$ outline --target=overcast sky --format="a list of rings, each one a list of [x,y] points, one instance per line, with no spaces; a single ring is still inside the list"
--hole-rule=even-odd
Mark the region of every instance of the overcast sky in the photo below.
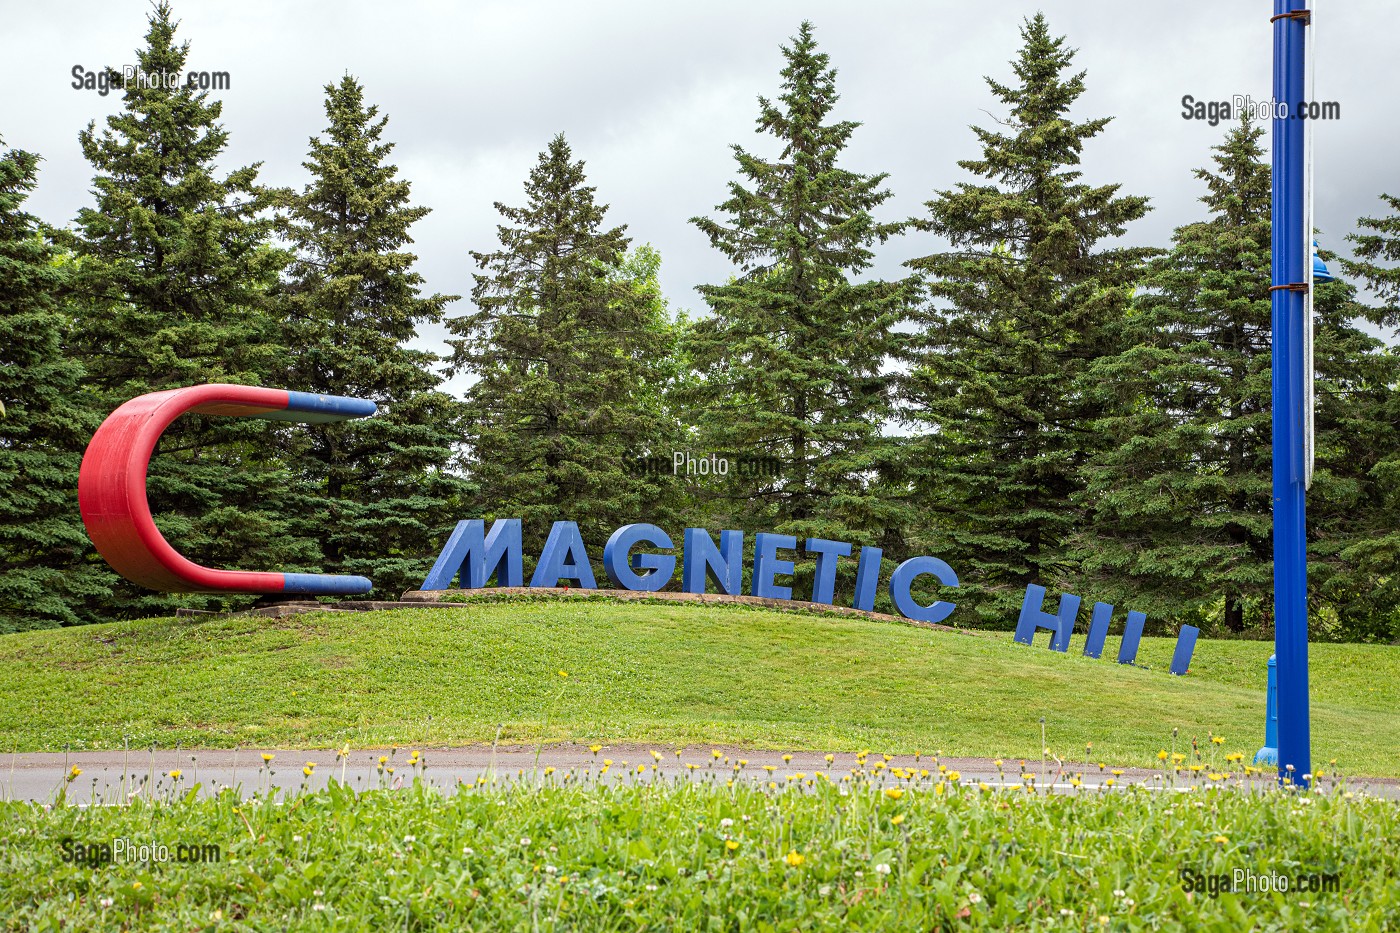
[[[733,271],[687,218],[712,212],[735,175],[731,143],[770,151],[754,131],[758,96],[777,94],[782,45],[807,18],[839,72],[837,117],[862,121],[844,160],[848,169],[891,172],[886,220],[917,214],[934,191],[970,178],[955,162],[978,154],[969,124],[988,126],[1000,111],[982,76],[1008,81],[1022,19],[1040,9],[1078,52],[1088,86],[1073,116],[1116,118],[1084,154],[1086,178],[1150,197],[1155,210],[1129,230],[1129,243],[1165,243],[1173,227],[1201,218],[1203,186],[1191,176],[1227,128],[1181,118],[1181,98],[1226,99],[1237,93],[1270,96],[1271,2],[1196,0],[1168,5],[1102,0],[866,2],[526,2],[357,2],[245,0],[236,4],[175,2],[180,36],[192,44],[188,69],[229,72],[223,119],[231,135],[225,168],[262,160],[265,183],[302,186],[307,139],[324,128],[323,86],[349,72],[391,119],[386,133],[416,201],[434,210],[413,229],[420,270],[432,291],[466,295],[471,287],[469,250],[495,246],[495,201],[521,203],[524,177],[553,133],[565,132],[614,221],[662,252],[662,284],[673,306],[700,311],[695,284],[721,281]],[[71,69],[134,64],[151,5],[144,0],[61,0],[9,6],[0,38],[0,134],[8,145],[36,151],[45,158],[31,211],[60,225],[90,202],[91,169],[78,150],[78,131],[120,108],[120,96],[72,89]],[[1340,102],[1341,120],[1315,125],[1316,221],[1324,247],[1350,253],[1343,239],[1359,216],[1383,213],[1379,193],[1400,194],[1400,130],[1395,119],[1400,95],[1392,2],[1318,0],[1316,99]],[[876,274],[899,275],[901,261],[939,248],[932,236],[915,233],[880,249]],[[438,348],[442,330],[421,335]]]

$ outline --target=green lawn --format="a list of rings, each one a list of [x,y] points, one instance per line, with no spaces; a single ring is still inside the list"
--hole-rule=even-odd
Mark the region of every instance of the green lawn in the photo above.
[[[1227,737],[1224,749],[1252,754],[1262,742],[1266,643],[1201,641],[1188,677],[1166,674],[1172,639],[1144,639],[1138,669],[1048,651],[1044,632],[1033,649],[1014,644],[1007,635],[958,634],[874,621],[732,607],[560,600],[486,603],[466,608],[315,614],[276,620],[263,618],[163,619],[0,636],[0,752],[150,746],[371,747],[393,743],[460,744],[501,741],[723,743],[771,748],[942,752],[946,756],[1039,757],[1042,716],[1052,750],[1080,761],[1090,741],[1095,760],[1149,766],[1179,727],[1178,747],[1213,733]],[[1314,763],[1336,759],[1344,774],[1400,776],[1400,647],[1320,644],[1311,647]]]
[[[1365,796],[1200,790],[1175,795],[1139,789],[1047,797],[909,777],[768,788],[741,781],[731,789],[717,783],[581,786],[554,776],[542,788],[517,783],[445,794],[424,788],[356,793],[343,785],[273,803],[223,797],[93,809],[0,802],[0,926],[18,930],[657,930],[778,931],[803,930],[1385,930],[1400,927],[1400,880],[1393,840],[1400,837],[1400,807]],[[218,847],[218,863],[130,862],[116,857],[117,840],[156,846]],[[1286,894],[1223,890],[1238,871],[1287,881]],[[62,857],[99,842],[113,847],[111,864],[82,864]]]

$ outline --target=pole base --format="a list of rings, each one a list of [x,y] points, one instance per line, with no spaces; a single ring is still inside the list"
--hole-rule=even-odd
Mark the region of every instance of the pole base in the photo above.
[[[1260,748],[1254,757],[1253,762],[1256,765],[1270,765],[1277,766],[1278,762],[1278,752],[1277,748],[1265,746]]]

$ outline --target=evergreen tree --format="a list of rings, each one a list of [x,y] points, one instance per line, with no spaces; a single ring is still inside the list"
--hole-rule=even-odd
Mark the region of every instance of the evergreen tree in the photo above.
[[[1199,169],[1210,218],[1175,230],[1172,250],[1152,263],[1133,315],[1124,322],[1123,353],[1097,361],[1091,371],[1111,414],[1100,423],[1110,441],[1089,466],[1086,500],[1094,518],[1079,541],[1088,587],[1137,609],[1239,631],[1272,618],[1271,245],[1271,182],[1260,141],[1264,129],[1245,121],[1214,149],[1214,170]],[[1344,555],[1366,534],[1367,465],[1385,432],[1376,407],[1384,404],[1388,364],[1374,341],[1349,323],[1360,311],[1349,285],[1319,283],[1316,295],[1317,469],[1309,500],[1310,574],[1315,599],[1325,589],[1349,603],[1348,588],[1357,585],[1357,563]]]
[[[270,245],[269,193],[257,183],[258,164],[239,168],[220,178],[214,165],[227,146],[228,133],[218,124],[222,104],[180,82],[129,83],[124,89],[122,107],[99,135],[92,124],[79,135],[83,153],[95,169],[95,206],[79,211],[77,242],[80,301],[75,345],[87,369],[85,384],[99,410],[108,411],[141,393],[210,382],[277,385],[283,353],[267,295],[287,257]],[[167,429],[152,461],[149,488],[157,523],[177,549],[199,563],[244,569],[308,569],[317,557],[314,547],[289,533],[291,477],[276,459],[274,428],[256,419],[188,417]],[[150,15],[145,47],[137,51],[138,67],[147,74],[182,73],[189,45],[175,43],[170,7],[162,2]],[[116,606],[128,613],[165,611],[176,602],[122,584]],[[210,600],[185,597],[182,602],[206,603]]]
[[[1359,280],[1375,292],[1381,301],[1380,307],[1372,309],[1366,314],[1375,324],[1400,329],[1400,197],[1382,193],[1381,199],[1393,213],[1383,217],[1364,217],[1357,220],[1358,232],[1349,235],[1347,239],[1355,244],[1356,260],[1341,259],[1340,264],[1344,273]]]
[[[69,323],[59,301],[70,272],[56,248],[42,234],[36,219],[22,209],[36,182],[38,156],[21,150],[9,150],[0,155],[0,328],[7,337],[0,344],[0,633],[83,621],[78,609],[82,602],[105,594],[104,574],[82,558],[90,548],[78,510],[76,487],[81,452],[97,421],[80,403],[81,366],[68,356],[65,344]]]
[[[902,229],[902,224],[877,222],[872,212],[890,197],[885,174],[864,175],[837,164],[859,122],[830,119],[839,96],[828,54],[818,51],[811,24],[804,21],[790,45],[783,47],[782,91],[775,102],[760,96],[757,132],[771,136],[781,147],[773,160],[733,145],[741,180],[729,183],[730,197],[717,207],[724,219],[694,218],[693,222],[740,271],[730,282],[698,288],[714,315],[693,325],[687,347],[699,376],[687,395],[698,422],[698,439],[710,449],[779,463],[778,476],[757,476],[731,485],[742,525],[796,535],[870,544],[896,519],[873,489],[874,476],[890,452],[882,429],[893,407],[883,368],[895,346],[895,330],[915,298],[913,281],[856,280],[873,263],[872,247]]]
[[[455,520],[455,504],[464,484],[448,467],[461,432],[459,403],[439,390],[436,354],[407,347],[419,324],[437,322],[453,296],[419,294],[423,278],[411,269],[416,257],[403,249],[413,242],[408,229],[430,211],[409,204],[410,185],[387,160],[394,145],[381,139],[387,119],[365,103],[360,82],[349,76],[326,88],[327,138],[312,137],[307,167],[314,180],[291,200],[287,235],[297,252],[285,282],[286,341],[290,363],[287,385],[299,390],[372,399],[380,411],[368,420],[318,425],[292,435],[295,468],[313,497],[299,513],[300,533],[321,539],[325,571],[369,575],[382,595],[417,587]]]
[[[471,253],[480,269],[471,295],[477,311],[449,320],[454,346],[453,366],[478,377],[466,395],[471,428],[469,462],[479,488],[478,513],[485,517],[522,518],[528,552],[536,551],[555,519],[576,520],[588,542],[601,542],[619,522],[650,515],[663,522],[668,483],[632,470],[638,458],[659,454],[672,436],[657,389],[673,376],[674,333],[655,281],[657,259],[653,251],[628,259],[625,226],[605,226],[606,206],[595,201],[595,188],[587,184],[584,170],[561,133],[542,152],[525,185],[526,205],[494,205],[507,223],[497,226],[500,250]]]
[[[1092,532],[1083,538],[1083,570],[1097,592],[1159,614],[1221,602],[1225,627],[1238,632],[1244,628],[1247,603],[1257,612],[1273,589],[1271,537],[1270,180],[1259,143],[1263,130],[1246,122],[1235,128],[1214,151],[1215,171],[1198,169],[1211,219],[1178,228],[1170,252],[1153,261],[1133,318],[1125,324],[1125,352],[1099,361],[1093,369],[1105,388],[1122,400],[1104,426],[1112,442],[1091,464],[1088,498],[1095,510]]]
[[[920,435],[906,447],[914,504],[934,520],[913,542],[942,555],[961,573],[960,605],[975,609],[985,623],[1013,627],[1027,583],[1060,590],[1076,571],[1069,540],[1083,518],[1075,499],[1082,487],[1081,467],[1102,443],[1092,426],[1100,411],[1088,392],[1091,363],[1114,350],[1115,326],[1125,313],[1147,249],[1100,246],[1148,211],[1147,198],[1118,194],[1119,185],[1086,185],[1078,169],[1084,144],[1104,131],[1110,118],[1074,122],[1068,112],[1084,90],[1084,72],[1067,73],[1075,55],[1038,14],[1021,27],[1022,48],[1012,63],[1016,84],[987,83],[1008,112],[1001,131],[973,128],[982,146],[982,158],[958,163],[984,181],[939,192],[919,226],[948,239],[954,249],[909,262],[925,276],[933,302],[920,314],[918,335],[910,342],[905,414]]]

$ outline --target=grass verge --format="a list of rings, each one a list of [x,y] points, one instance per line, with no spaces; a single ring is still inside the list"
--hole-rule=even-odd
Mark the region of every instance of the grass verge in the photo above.
[[[1168,794],[1139,789],[1060,796],[983,790],[938,776],[766,785],[655,781],[651,784],[563,783],[489,785],[448,794],[425,788],[357,793],[342,785],[286,799],[241,801],[231,793],[200,800],[188,795],[125,807],[0,805],[0,916],[15,929],[532,929],[647,930],[942,929],[1209,930],[1394,929],[1400,922],[1400,888],[1394,847],[1377,842],[1400,837],[1400,810],[1392,803],[1350,794],[1203,790]],[[63,858],[75,847],[121,840],[148,845],[218,847],[218,861],[86,863]],[[1240,881],[1237,870],[1287,882],[1287,892],[1221,890]],[[1335,890],[1303,890],[1329,877]]]
[[[1049,747],[1067,759],[1152,767],[1179,727],[1178,751],[1223,734],[1230,750],[1251,756],[1262,740],[1267,643],[1202,641],[1186,678],[1166,674],[1172,640],[1144,639],[1138,669],[1098,660],[1069,655],[1012,644],[1009,635],[965,635],[876,622],[733,607],[560,601],[432,609],[314,614],[275,620],[250,617],[150,620],[0,636],[0,752],[130,747],[377,747],[396,742],[434,745],[490,743],[502,725],[502,741],[712,743],[783,749],[941,751],[945,756],[1040,757],[1042,717]],[[1319,643],[1311,648],[1314,764],[1336,759],[1346,774],[1400,776],[1400,648]]]

